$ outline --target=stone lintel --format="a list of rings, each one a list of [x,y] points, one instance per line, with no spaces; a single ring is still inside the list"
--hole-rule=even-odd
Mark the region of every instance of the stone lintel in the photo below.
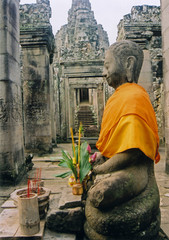
[[[141,27],[147,29],[147,27],[149,27],[154,30],[155,29],[161,29],[161,23],[160,21],[157,25],[157,23],[149,22],[125,22],[123,23],[124,27],[126,26],[133,27],[138,28],[136,27]]]
[[[86,88],[90,89],[88,88],[96,89],[101,85],[103,84],[103,78],[93,77],[92,78],[92,83],[90,78],[77,80],[80,78],[78,77],[75,78],[69,79],[69,85],[70,87],[75,89],[78,88],[78,89],[81,88]]]
[[[65,77],[72,78],[78,78],[76,77],[80,78],[84,78],[97,77],[103,77],[102,72],[98,73],[76,73],[78,74],[67,73],[66,72]]]
[[[161,36],[161,26],[160,24],[156,25],[150,24],[148,22],[146,26],[146,24],[138,23],[128,23],[130,24],[124,23],[124,29],[126,34],[128,31],[130,35],[131,33],[135,34],[137,38],[139,36],[137,35],[142,36],[147,36],[147,38],[150,37],[154,36],[152,35],[158,36],[156,35]]]
[[[139,44],[142,49],[147,49],[147,45],[148,43],[147,39],[144,38],[140,39],[136,38],[138,37],[133,38],[135,37],[129,35],[126,39],[130,40]]]
[[[63,72],[64,76],[70,78],[81,78],[98,77],[102,77],[103,67],[103,62],[102,60],[94,61],[90,60],[92,61],[84,61],[66,62],[62,62]]]
[[[72,60],[71,62],[67,62],[63,61],[65,62],[60,62],[60,65],[64,65],[65,67],[74,66],[91,66],[95,65],[98,66],[100,66],[98,65],[103,66],[104,62],[104,60],[94,60],[80,61],[76,60],[74,61]]]

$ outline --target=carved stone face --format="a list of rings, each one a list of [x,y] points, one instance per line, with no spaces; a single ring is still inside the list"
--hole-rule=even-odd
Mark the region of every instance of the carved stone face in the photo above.
[[[108,50],[105,56],[104,67],[103,75],[106,79],[108,83],[108,85],[116,89],[119,86],[123,83],[124,83],[123,77],[124,75],[124,71],[122,66],[118,63],[117,59],[115,59],[115,56],[113,56],[112,52]]]

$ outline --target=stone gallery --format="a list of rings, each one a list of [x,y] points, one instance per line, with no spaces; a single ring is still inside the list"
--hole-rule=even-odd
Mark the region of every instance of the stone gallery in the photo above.
[[[72,0],[72,4],[68,14],[68,21],[54,36],[50,22],[52,11],[50,5],[50,0],[36,0],[36,3],[20,5],[18,0],[1,0],[0,5],[0,57],[1,63],[0,82],[0,185],[15,185],[21,181],[26,172],[26,160],[34,154],[41,156],[45,154],[51,154],[58,143],[71,142],[71,128],[76,142],[79,134],[79,126],[82,126],[82,139],[95,144],[99,136],[104,109],[107,101],[114,91],[107,83],[103,76],[105,54],[109,46],[108,36],[101,25],[97,23],[89,0]],[[144,59],[138,83],[145,88],[148,93],[156,115],[160,144],[165,145],[165,170],[169,174],[168,117],[168,66],[169,62],[168,55],[169,46],[168,41],[168,0],[161,0],[161,6],[133,6],[130,13],[124,16],[118,24],[117,42],[124,40],[130,40],[138,44],[143,51]],[[150,226],[160,226],[159,201],[158,190],[154,182],[155,195],[157,200],[155,217],[150,222]],[[89,233],[89,238],[94,239],[110,239],[106,229],[100,233],[99,225],[93,230],[98,233]],[[87,215],[91,211],[99,211],[87,204]],[[151,167],[148,178],[154,177],[154,171]],[[91,231],[87,219],[86,232]],[[149,209],[146,205],[149,201],[144,203],[145,209]],[[147,196],[152,195],[148,191]],[[141,235],[139,239],[143,239]]]

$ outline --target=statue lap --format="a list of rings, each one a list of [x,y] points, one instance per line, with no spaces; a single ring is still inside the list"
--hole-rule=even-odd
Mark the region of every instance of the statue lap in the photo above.
[[[136,162],[131,164],[127,167],[111,173],[105,174],[99,174],[96,178],[92,186],[89,190],[87,196],[85,208],[86,221],[84,227],[86,236],[91,240],[124,240],[143,239],[155,240],[155,238],[158,234],[160,227],[160,215],[159,202],[160,200],[159,193],[154,174],[154,162],[143,154],[139,156],[142,159],[136,159]]]

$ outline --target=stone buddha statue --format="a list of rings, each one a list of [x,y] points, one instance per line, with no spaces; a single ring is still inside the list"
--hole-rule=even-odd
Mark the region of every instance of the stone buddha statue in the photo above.
[[[85,208],[86,221],[84,227],[85,234],[91,240],[148,240],[155,240],[159,233],[160,225],[159,193],[154,173],[154,164],[160,160],[158,149],[159,145],[158,129],[155,114],[151,103],[148,94],[145,89],[137,84],[143,61],[143,52],[139,46],[134,42],[125,40],[117,42],[110,46],[106,53],[103,74],[109,85],[116,90],[108,100],[106,104],[103,116],[100,134],[96,145],[99,151],[97,155],[96,161],[93,166],[92,184],[87,193]]]

